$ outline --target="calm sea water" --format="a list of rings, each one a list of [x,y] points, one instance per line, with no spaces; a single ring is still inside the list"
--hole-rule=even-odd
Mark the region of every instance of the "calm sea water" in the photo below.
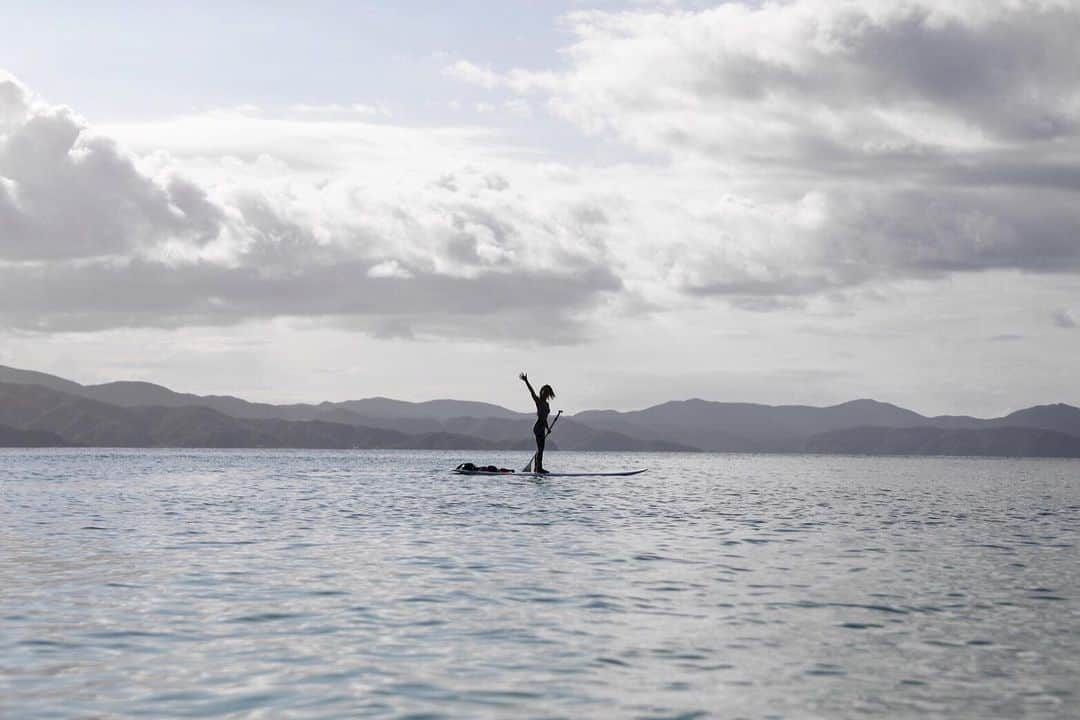
[[[550,479],[459,477],[445,471],[465,459],[524,464],[521,453],[382,452],[14,450],[0,453],[0,716],[13,718],[134,717],[638,717],[643,718],[1080,717],[1080,461],[553,453],[548,466],[576,470],[650,466],[648,474],[632,478]]]

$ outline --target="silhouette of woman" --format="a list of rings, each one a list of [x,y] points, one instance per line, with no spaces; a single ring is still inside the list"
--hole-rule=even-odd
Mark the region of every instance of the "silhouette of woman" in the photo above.
[[[537,419],[533,429],[537,447],[537,452],[535,457],[534,472],[545,474],[549,472],[543,468],[543,456],[546,437],[550,429],[548,425],[548,419],[550,412],[549,400],[555,397],[555,393],[550,385],[543,385],[538,395],[534,390],[528,379],[525,372],[520,374],[520,379],[524,381],[536,405]]]

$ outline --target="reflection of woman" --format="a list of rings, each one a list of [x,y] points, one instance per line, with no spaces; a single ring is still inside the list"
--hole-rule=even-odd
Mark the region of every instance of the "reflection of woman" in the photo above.
[[[543,467],[543,456],[546,437],[549,431],[548,420],[550,409],[549,400],[555,397],[555,393],[550,385],[543,385],[538,395],[534,390],[527,377],[527,373],[522,372],[520,378],[525,382],[536,405],[537,419],[533,429],[537,447],[537,452],[535,458],[534,471],[538,473],[548,473]]]

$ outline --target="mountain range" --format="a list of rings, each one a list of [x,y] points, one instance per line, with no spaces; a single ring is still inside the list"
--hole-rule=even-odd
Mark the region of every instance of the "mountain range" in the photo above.
[[[351,401],[280,405],[250,402],[231,396],[199,396],[144,382],[115,382],[88,386],[49,374],[0,366],[0,446],[219,447],[496,449],[531,449],[533,415],[482,402],[442,400],[414,403],[379,397]],[[827,407],[716,402],[694,399],[669,402],[629,413],[597,409],[562,418],[550,442],[553,449],[578,450],[675,451],[1080,457],[1080,409],[1066,404],[1036,406],[993,419],[959,416],[927,417],[895,405],[864,399]]]

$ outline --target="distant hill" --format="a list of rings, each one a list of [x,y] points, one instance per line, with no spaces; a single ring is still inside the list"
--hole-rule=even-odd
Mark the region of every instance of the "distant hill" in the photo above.
[[[533,416],[488,403],[444,399],[413,403],[382,397],[337,402],[279,405],[253,403],[233,396],[202,396],[180,393],[153,383],[124,381],[85,386],[53,375],[0,366],[0,422],[14,432],[45,433],[34,436],[13,434],[8,442],[44,440],[91,446],[256,447],[531,449]],[[1026,408],[997,419],[956,416],[927,417],[891,404],[865,398],[827,407],[717,402],[693,399],[667,402],[635,412],[587,411],[563,418],[548,444],[552,449],[632,451],[815,452],[882,454],[957,454],[1073,457],[1073,441],[1080,437],[1080,408],[1062,404]]]
[[[807,441],[805,448],[810,453],[889,455],[929,455],[1080,458],[1080,437],[1054,431],[1034,428],[1002,427],[975,430],[967,429],[863,427],[832,431],[814,436]]]
[[[27,434],[13,435],[10,444],[41,444],[131,447],[195,447],[240,448],[244,447],[335,448],[497,449],[532,449],[531,422],[523,415],[512,421],[495,418],[463,418],[448,425],[461,431],[448,431],[437,419],[422,423],[433,428],[410,433],[388,428],[340,422],[270,418],[233,417],[212,408],[197,406],[120,406],[34,384],[0,384],[0,423]],[[622,435],[580,427],[566,434],[565,449],[646,450],[650,449],[693,450],[680,445],[648,442]],[[133,389],[126,384],[124,393]]]
[[[75,397],[123,408],[171,408],[208,409],[235,419],[313,422],[398,433],[385,439],[386,447],[443,448],[456,441],[463,448],[490,448],[527,449],[533,445],[531,429],[535,416],[516,412],[494,404],[469,401],[441,400],[413,403],[380,397],[333,403],[278,405],[252,403],[232,396],[202,396],[180,393],[159,385],[143,382],[125,381],[83,386],[51,375],[0,367],[0,382],[43,385]],[[172,434],[148,437],[141,427],[119,429],[117,416],[99,410],[98,417],[111,417],[102,428],[90,429],[98,423],[79,415],[65,426],[67,438],[81,437],[80,444],[100,445],[108,444],[195,446],[194,419],[183,432],[180,425],[170,426]],[[563,418],[559,435],[553,437],[551,447],[572,450],[643,450],[696,451],[695,447],[672,441],[646,439],[607,430],[598,431]],[[244,441],[255,447],[273,447],[286,440],[279,436],[266,436],[255,433],[251,425],[244,432],[232,426],[225,441],[224,427],[202,441],[211,447],[226,441],[231,448]],[[86,407],[68,399],[60,412],[85,412]],[[172,413],[170,417],[182,417],[184,413]],[[357,445],[367,448],[367,439]],[[186,415],[190,418],[211,416]]]
[[[0,384],[0,423],[19,430],[51,433],[61,440],[57,444],[71,443],[90,446],[141,447],[204,447],[379,448],[458,447],[464,449],[495,449],[497,445],[471,436],[437,433],[417,437],[389,430],[315,421],[299,421],[234,418],[206,407],[122,407],[64,393],[38,385]]]
[[[1021,427],[1038,428],[1057,431],[1066,434],[1080,436],[1080,408],[1065,404],[1048,405],[1036,406],[1014,412],[1002,418],[991,421],[996,427]]]
[[[48,447],[69,445],[60,436],[53,433],[43,431],[21,430],[5,426],[0,426],[0,447]]]
[[[679,441],[712,451],[765,452],[798,452],[811,435],[836,429],[865,426],[908,427],[929,424],[928,419],[914,412],[892,405],[871,400],[858,400],[823,408],[804,406],[771,406],[746,403],[723,403],[694,399],[666,403],[635,412],[593,411],[577,414],[575,418],[594,427],[642,435],[656,440]]]
[[[424,418],[444,421],[462,417],[483,418],[521,418],[523,413],[515,412],[498,405],[480,402],[443,399],[414,403],[379,397],[328,404],[362,416],[389,418]]]
[[[927,417],[894,405],[863,399],[823,408],[804,406],[771,406],[746,403],[721,403],[697,399],[666,403],[635,412],[591,411],[578,414],[575,418],[594,427],[607,429],[657,441],[679,441],[711,451],[744,452],[824,452],[870,454],[983,455],[1075,457],[1080,440],[1080,408],[1060,404],[1028,408],[1001,418],[984,419],[962,416]]]
[[[52,375],[35,371],[18,369],[4,366],[0,366],[0,383],[19,384],[34,384],[66,392],[79,394],[84,386],[74,382]]]
[[[163,386],[141,381],[120,381],[94,385],[83,385],[48,374],[0,366],[0,383],[39,385],[71,394],[123,407],[207,407],[234,417],[266,419],[312,420],[317,419],[329,420],[333,416],[351,422],[371,418],[390,420],[416,420],[441,422],[463,417],[488,418],[519,418],[528,416],[494,404],[444,399],[413,403],[380,397],[332,403],[276,405],[250,402],[233,396],[203,396],[176,392]]]

